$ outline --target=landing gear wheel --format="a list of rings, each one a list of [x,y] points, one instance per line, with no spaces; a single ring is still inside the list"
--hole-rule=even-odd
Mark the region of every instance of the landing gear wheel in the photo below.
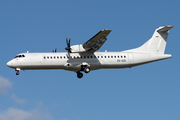
[[[18,72],[22,69],[19,68],[16,68],[15,71],[16,71],[16,75],[17,75],[21,74]]]
[[[16,73],[16,75],[19,75],[20,74],[18,70]]]
[[[77,72],[77,76],[78,78],[82,78],[83,77],[83,73],[79,72]]]
[[[90,68],[89,67],[85,67],[84,70],[85,73],[89,73],[90,72]]]

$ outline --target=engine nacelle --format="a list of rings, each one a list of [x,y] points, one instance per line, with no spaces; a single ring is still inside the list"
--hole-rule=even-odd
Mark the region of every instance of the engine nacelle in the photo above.
[[[70,47],[71,49],[72,54],[73,53],[80,52],[86,52],[88,50],[85,50],[82,44],[78,45],[74,45]]]

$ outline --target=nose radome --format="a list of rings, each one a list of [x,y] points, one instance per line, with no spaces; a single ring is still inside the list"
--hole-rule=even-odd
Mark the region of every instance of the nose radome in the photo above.
[[[9,67],[10,65],[10,61],[5,64]]]
[[[12,61],[9,61],[9,63],[8,61],[6,65],[9,67],[12,67],[13,66]]]

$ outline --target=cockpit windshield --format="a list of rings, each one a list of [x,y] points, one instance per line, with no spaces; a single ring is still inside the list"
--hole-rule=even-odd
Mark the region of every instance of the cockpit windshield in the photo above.
[[[13,58],[21,58],[26,56],[22,54],[23,55],[17,55]]]

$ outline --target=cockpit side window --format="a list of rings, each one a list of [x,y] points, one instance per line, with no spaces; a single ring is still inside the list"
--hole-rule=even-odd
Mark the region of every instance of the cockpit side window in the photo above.
[[[25,55],[17,55],[13,58],[20,58],[25,57]]]
[[[15,58],[19,57],[17,56],[13,57]]]

